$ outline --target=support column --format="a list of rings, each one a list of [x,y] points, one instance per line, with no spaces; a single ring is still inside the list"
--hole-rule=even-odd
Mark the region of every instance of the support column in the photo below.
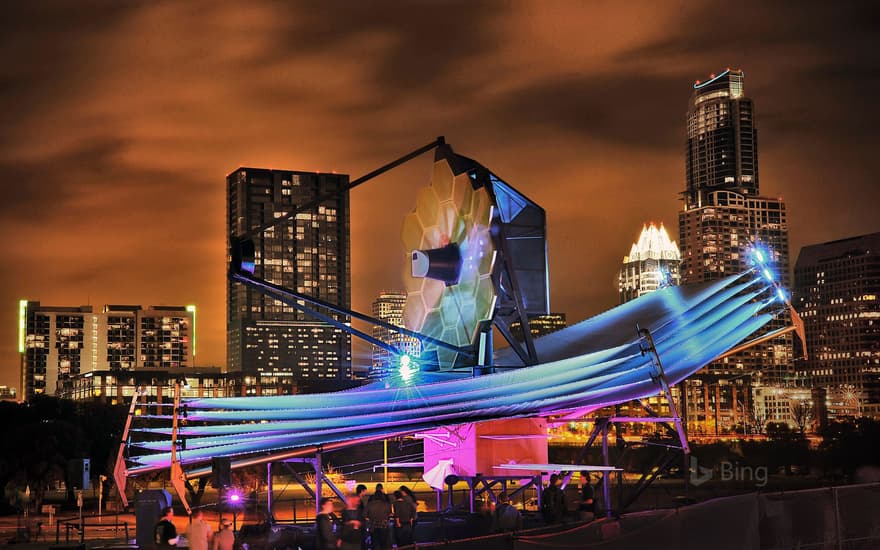
[[[321,450],[315,452],[315,456],[313,464],[315,472],[315,516],[319,515],[321,507],[320,504],[322,497],[323,472]]]
[[[272,467],[272,463],[268,461],[267,466],[267,500],[266,498],[267,506],[267,516],[270,521],[274,520],[273,505],[273,488]]]
[[[609,473],[607,470],[603,472],[603,498],[605,509],[605,514],[609,519],[612,515],[610,497],[610,482]],[[608,444],[608,439],[609,423],[607,419],[603,422],[602,431],[602,445],[603,465],[606,467],[610,466]]]

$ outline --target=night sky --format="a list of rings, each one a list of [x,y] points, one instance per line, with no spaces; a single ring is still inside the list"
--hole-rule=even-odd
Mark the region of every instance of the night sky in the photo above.
[[[474,157],[548,210],[553,308],[578,321],[617,303],[616,277],[620,261],[646,221],[664,222],[677,240],[678,193],[684,189],[685,113],[693,82],[732,66],[746,70],[745,92],[756,102],[762,193],[787,199],[793,257],[802,245],[880,230],[880,186],[876,175],[880,121],[880,15],[872,2],[626,2],[485,2],[131,2],[101,1],[2,3],[0,168],[4,188],[0,211],[4,258],[0,265],[0,384],[18,385],[17,300],[24,297],[52,305],[159,304],[198,305],[198,365],[225,365],[225,175],[239,166],[344,172],[356,177],[443,134],[459,153]],[[365,311],[379,289],[401,287],[400,224],[430,174],[430,155],[352,192],[352,271],[354,307]],[[367,349],[359,343],[354,357],[363,358]]]

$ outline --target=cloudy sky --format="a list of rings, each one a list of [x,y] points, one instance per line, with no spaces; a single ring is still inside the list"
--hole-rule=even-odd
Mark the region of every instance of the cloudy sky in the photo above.
[[[108,303],[199,305],[199,364],[225,365],[225,175],[240,165],[362,174],[443,134],[459,153],[476,158],[548,209],[553,307],[578,320],[616,303],[616,268],[645,221],[665,222],[677,239],[677,193],[684,188],[684,117],[693,81],[731,66],[745,69],[747,94],[755,100],[760,138],[761,192],[788,201],[792,251],[810,243],[880,230],[880,186],[876,175],[880,98],[880,15],[871,2],[626,2],[480,2],[470,1],[376,2],[129,2],[125,1],[3,2],[0,92],[2,194],[0,224],[5,259],[0,264],[0,384],[18,385],[17,300],[24,297],[57,306]],[[428,178],[430,159],[423,159],[352,192],[353,302],[364,310],[379,289],[399,286],[400,223]]]

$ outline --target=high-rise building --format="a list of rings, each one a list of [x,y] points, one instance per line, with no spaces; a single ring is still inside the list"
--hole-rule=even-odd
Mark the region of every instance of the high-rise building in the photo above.
[[[528,318],[530,332],[533,338],[537,338],[557,331],[567,327],[566,317],[565,313],[548,313],[550,314],[530,315]],[[512,334],[519,340],[521,332],[519,321],[512,321],[510,329]]]
[[[349,200],[347,175],[249,168],[241,167],[227,176],[227,228],[230,241],[322,196],[333,195],[312,209],[297,214],[294,219],[254,235],[255,253],[254,276],[346,308],[350,308]],[[351,338],[349,333],[328,323],[322,322],[236,282],[227,283],[227,364],[229,371],[288,379],[294,386],[297,381],[318,380],[345,380],[351,377]],[[349,317],[327,312],[339,322],[350,323]]]
[[[785,204],[781,199],[761,196],[759,191],[757,137],[753,102],[745,96],[743,71],[726,70],[707,81],[695,83],[687,115],[686,190],[682,193],[684,205],[679,214],[679,239],[681,250],[681,278],[683,284],[715,280],[750,268],[750,250],[757,246],[766,247],[770,256],[768,265],[785,287],[789,281],[788,227]],[[786,386],[796,384],[792,363],[792,337],[786,335],[708,366],[687,381],[685,402],[690,433],[718,435],[745,428],[752,408],[752,389],[754,385]],[[769,324],[764,331],[774,330],[787,322],[783,319]]]
[[[670,238],[662,222],[659,227],[651,223],[644,226],[638,239],[632,246],[628,255],[624,256],[622,269],[619,274],[619,287],[620,303],[624,303],[665,286],[679,284],[681,256],[677,245]]]
[[[98,313],[90,306],[68,307],[43,306],[37,301],[21,300],[19,307],[19,351],[21,355],[21,395],[27,400],[38,394],[54,395],[62,381],[79,375],[101,370],[121,371],[138,370],[162,370],[186,368],[194,366],[195,346],[195,306],[150,306],[107,305]]]
[[[794,269],[793,304],[803,320],[806,335],[807,357],[803,364],[806,376],[813,387],[825,389],[829,398],[828,411],[830,416],[855,416],[860,415],[880,417],[880,232],[802,247]]]
[[[372,305],[372,316],[400,327],[404,327],[403,314],[407,296],[405,292],[382,291]],[[418,339],[400,333],[381,326],[373,326],[372,336],[383,342],[394,346],[409,355],[416,356],[420,355],[420,344]],[[372,350],[372,362],[368,378],[374,379],[383,378],[394,365],[395,359],[391,353],[383,348],[373,345]]]
[[[728,69],[717,75],[711,75],[709,81],[696,81],[687,114],[686,181],[685,201],[689,204],[699,204],[705,194],[712,191],[725,190],[748,196],[758,194],[758,166],[757,131],[754,120],[754,107],[752,101],[744,95],[744,71]]]

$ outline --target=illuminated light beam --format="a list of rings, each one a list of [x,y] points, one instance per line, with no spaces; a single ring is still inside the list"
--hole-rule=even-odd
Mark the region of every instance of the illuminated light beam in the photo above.
[[[408,383],[412,381],[413,377],[419,370],[418,366],[408,354],[402,354],[399,359],[399,367],[398,372],[404,383]]]
[[[19,353],[25,353],[26,324],[26,319],[28,299],[23,299],[19,301],[18,332],[19,337],[18,340],[18,349]]]
[[[777,291],[777,295],[780,301],[786,304],[788,300],[784,290],[782,288],[778,288]]]

